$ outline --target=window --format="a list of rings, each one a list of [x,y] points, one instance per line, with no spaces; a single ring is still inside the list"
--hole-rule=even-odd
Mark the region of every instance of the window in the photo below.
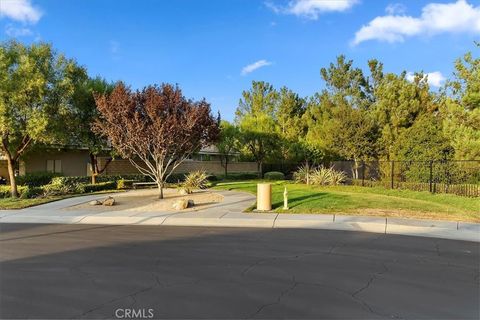
[[[47,160],[46,167],[46,171],[51,172],[57,173],[61,173],[62,171],[62,165],[61,160]]]

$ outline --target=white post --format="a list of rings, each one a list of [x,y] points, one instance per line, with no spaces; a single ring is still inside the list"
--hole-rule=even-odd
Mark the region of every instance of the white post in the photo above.
[[[284,194],[284,204],[283,208],[284,210],[288,210],[289,209],[288,206],[288,192],[286,187],[285,185]]]

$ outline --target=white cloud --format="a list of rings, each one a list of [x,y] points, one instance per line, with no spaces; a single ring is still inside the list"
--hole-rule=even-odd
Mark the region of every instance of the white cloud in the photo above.
[[[442,74],[442,73],[438,71],[434,71],[436,72],[426,73],[425,75],[430,86],[436,87],[440,87],[446,79]],[[406,79],[411,82],[413,82],[415,78],[415,74],[409,71],[406,75]]]
[[[456,33],[463,32],[476,33],[480,33],[480,6],[475,7],[471,5],[465,0],[459,0],[456,2],[444,4],[432,3],[425,6],[420,17],[415,17],[403,15],[388,15],[375,18],[356,32],[353,44],[356,45],[364,41],[373,40],[392,42],[402,42],[406,37],[423,34],[430,35],[447,32]]]
[[[112,40],[109,42],[110,52],[115,55],[119,52],[120,46],[119,42],[114,40]]]
[[[258,61],[257,61],[242,68],[241,73],[243,76],[248,74],[262,67],[271,65],[273,63],[263,59]]]
[[[272,2],[271,1],[265,2],[266,6],[276,13],[290,14],[314,20],[318,19],[319,15],[326,12],[339,12],[344,11],[350,8],[358,2],[358,0],[291,0],[287,6],[279,6]]]
[[[30,0],[0,0],[0,17],[6,17],[18,21],[26,23],[31,23],[33,24],[39,21],[39,20],[43,14],[39,8],[33,6]]]
[[[400,3],[390,3],[385,9],[386,13],[390,15],[400,14],[404,14],[406,12],[406,8],[404,4]]]
[[[29,36],[33,35],[33,33],[29,28],[23,27],[16,27],[10,24],[5,27],[5,32],[8,36],[16,38],[17,37]]]

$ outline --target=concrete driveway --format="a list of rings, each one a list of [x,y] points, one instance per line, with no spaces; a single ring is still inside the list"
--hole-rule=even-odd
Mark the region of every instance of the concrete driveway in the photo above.
[[[0,318],[125,318],[125,314],[139,318],[232,318],[324,318],[375,319],[379,318],[424,319],[479,319],[479,243],[395,235],[325,230],[218,228],[199,227],[18,224],[0,224]]]

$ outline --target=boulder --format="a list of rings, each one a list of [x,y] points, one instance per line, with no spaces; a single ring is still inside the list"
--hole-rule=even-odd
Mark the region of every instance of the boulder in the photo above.
[[[195,206],[193,205],[195,205],[193,200],[189,199],[187,203],[187,207],[190,208]]]
[[[115,203],[115,199],[112,197],[107,197],[103,202],[102,204],[105,206],[113,206]]]
[[[178,193],[181,195],[187,195],[189,193],[188,190],[184,188],[180,188],[179,190],[178,188]]]
[[[184,199],[179,199],[174,202],[172,206],[175,210],[182,210],[187,208],[189,203],[188,200]]]
[[[96,205],[101,205],[102,203],[98,200],[93,200],[89,202],[89,205],[93,205],[91,206]]]

